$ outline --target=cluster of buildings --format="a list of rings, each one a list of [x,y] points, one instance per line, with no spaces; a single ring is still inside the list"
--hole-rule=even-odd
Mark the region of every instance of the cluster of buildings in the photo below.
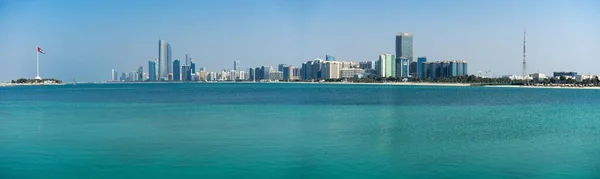
[[[295,66],[284,64],[279,64],[276,69],[271,66],[262,66],[250,68],[246,71],[240,69],[240,61],[234,61],[233,70],[223,70],[219,72],[208,72],[203,66],[196,70],[196,66],[191,57],[190,54],[186,53],[184,63],[177,59],[172,61],[171,45],[163,40],[159,40],[158,59],[148,61],[148,70],[145,74],[142,65],[128,73],[122,73],[120,77],[114,68],[112,74],[112,81],[269,81],[320,80],[359,78],[369,77],[392,78],[443,78],[467,75],[467,61],[427,61],[426,56],[420,57],[415,61],[413,55],[413,33],[398,33],[395,38],[396,42],[395,47],[396,54],[381,54],[377,60],[357,62],[351,61],[339,61],[333,56],[329,55],[325,55],[325,61],[319,58],[302,63],[301,66]]]

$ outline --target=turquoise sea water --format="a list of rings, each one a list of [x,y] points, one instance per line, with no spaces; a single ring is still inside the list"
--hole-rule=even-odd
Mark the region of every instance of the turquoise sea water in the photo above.
[[[85,84],[87,85],[0,87],[0,179],[40,178],[268,178],[600,178],[600,90],[540,89],[351,85],[285,84]]]

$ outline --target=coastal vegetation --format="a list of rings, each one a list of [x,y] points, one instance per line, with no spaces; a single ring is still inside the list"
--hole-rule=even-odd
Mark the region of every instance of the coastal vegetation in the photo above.
[[[19,79],[10,81],[12,82],[10,83],[17,84],[43,84],[54,83],[59,84],[64,83],[60,80],[51,78],[47,79],[31,79],[21,78]]]

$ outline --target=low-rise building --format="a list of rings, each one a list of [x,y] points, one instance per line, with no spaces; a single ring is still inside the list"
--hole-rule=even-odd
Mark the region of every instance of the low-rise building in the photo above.
[[[364,75],[365,71],[364,69],[356,68],[344,68],[340,70],[340,77],[343,78],[356,78],[358,74],[358,77],[362,77]]]

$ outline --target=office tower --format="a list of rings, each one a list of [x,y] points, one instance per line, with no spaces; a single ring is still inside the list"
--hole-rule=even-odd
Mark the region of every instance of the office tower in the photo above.
[[[143,66],[139,66],[137,70],[136,76],[137,74],[137,80],[135,81],[144,81],[144,75]]]
[[[157,76],[156,72],[157,73],[156,68],[157,64],[156,61],[150,60],[148,63],[148,67],[149,81],[155,81],[158,79],[156,78]]]
[[[192,74],[195,74],[196,72],[196,66],[194,62],[193,61],[192,59],[190,62],[190,66]]]
[[[359,67],[362,69],[368,70],[371,69],[375,70],[375,63],[377,62],[373,61],[367,61],[363,62],[359,62]]]
[[[278,71],[282,71],[283,72],[285,68],[289,66],[290,65],[284,64],[279,64],[278,67]]]
[[[364,69],[358,68],[344,68],[340,70],[340,78],[344,78],[345,79],[359,77],[363,75],[364,75],[365,71]]]
[[[419,78],[424,78],[423,67],[422,68],[423,64],[423,63],[427,62],[427,58],[424,56],[420,57],[419,58],[418,56],[416,65],[417,75],[416,77]]]
[[[168,64],[167,68],[168,72],[166,73],[168,74],[172,76],[173,76],[173,72],[172,59],[172,53],[170,44],[167,43],[167,49],[166,54],[167,66]],[[170,77],[172,78],[168,78],[172,80],[174,78]]]
[[[182,81],[192,81],[192,79],[191,66],[187,65],[183,65],[182,67],[181,65],[181,73],[180,75],[182,79]],[[176,61],[178,61],[177,59]]]
[[[191,55],[187,53],[185,53],[185,54],[185,65],[190,65],[190,67],[192,62]]]
[[[158,79],[163,80],[168,80],[169,78],[169,74],[172,74],[171,49],[171,48],[170,44],[169,44],[163,40],[159,40],[159,56],[157,66],[157,75]]]
[[[172,69],[173,73],[172,73],[173,75],[173,81],[181,81],[181,65],[179,60],[177,58],[176,60],[174,60],[172,65],[173,67],[173,71]]]
[[[300,71],[301,75],[300,75],[302,80],[307,80],[309,79],[307,73],[308,75],[308,70],[307,72],[309,65],[310,62],[303,62],[301,65],[301,73]]]
[[[234,61],[234,66],[233,70],[236,71],[240,70],[239,67],[239,65],[240,61]]]
[[[395,77],[402,77],[404,78],[409,77],[410,67],[410,60],[407,58],[402,57],[400,58],[396,58],[396,73]]]
[[[273,69],[269,66],[262,66],[260,70],[262,72],[261,76],[261,80],[266,80],[270,78],[269,75],[272,70]]]
[[[114,69],[112,69],[111,76],[111,81],[118,81],[118,74],[116,70]]]
[[[248,75],[248,80],[251,81],[255,81],[255,75],[254,68],[249,68]]]
[[[302,78],[300,78],[301,76],[301,68],[298,68],[294,67],[293,69],[293,73],[292,77],[294,77],[291,79],[295,80],[298,80]]]
[[[413,56],[413,34],[411,33],[403,33],[401,32],[396,34],[396,58],[399,58],[404,57],[410,60],[408,61],[410,62],[414,61]]]
[[[311,61],[309,69],[307,69],[307,70],[309,74],[306,74],[309,76],[308,80],[309,79],[313,80],[322,79],[322,73],[321,75],[322,65],[324,61],[321,59],[318,58],[312,61]]]
[[[323,64],[322,71],[321,69],[322,76],[321,74],[322,79],[339,79],[340,77],[340,75],[341,63],[336,61],[325,61]]]
[[[283,75],[283,80],[293,80],[294,76],[293,71],[294,67],[290,65],[291,66],[287,66],[282,69]]]
[[[335,61],[335,57],[334,56],[326,55],[325,59],[327,59],[324,61]]]
[[[280,71],[270,71],[268,74],[268,79],[272,81],[278,81],[283,80],[283,73]]]
[[[391,54],[383,54],[379,56],[379,59],[376,64],[378,77],[386,78],[389,77],[396,77],[396,63],[395,56]]]

